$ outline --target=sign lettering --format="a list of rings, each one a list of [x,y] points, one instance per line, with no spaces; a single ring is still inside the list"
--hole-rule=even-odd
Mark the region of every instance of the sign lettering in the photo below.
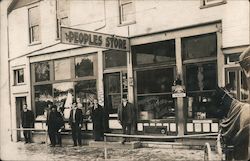
[[[64,27],[61,27],[61,42],[67,44],[84,46],[88,46],[104,48],[118,50],[125,51],[129,51],[129,42],[128,38],[123,37],[119,36],[112,35],[100,33],[93,32],[75,29],[68,28]]]

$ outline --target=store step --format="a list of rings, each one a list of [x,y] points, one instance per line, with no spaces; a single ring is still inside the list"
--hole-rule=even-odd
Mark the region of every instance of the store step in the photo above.
[[[106,145],[104,141],[90,141],[89,144],[90,147],[99,147],[117,149],[133,149],[140,148],[141,146],[141,142],[138,141],[126,142],[123,144],[120,142],[106,142]]]

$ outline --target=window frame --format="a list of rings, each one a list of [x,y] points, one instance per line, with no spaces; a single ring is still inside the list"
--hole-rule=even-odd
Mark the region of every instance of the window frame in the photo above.
[[[67,19],[68,23],[68,25],[70,24],[69,17],[69,7],[66,8],[66,10],[61,11],[59,7],[60,5],[58,4],[63,1],[60,1],[62,0],[58,0],[54,1],[56,2],[56,40],[59,40],[61,37],[60,31],[61,33],[61,27],[67,27],[67,25],[62,25],[62,23],[61,23],[63,19]],[[70,1],[66,0],[64,1],[63,2],[70,3],[68,2]],[[65,5],[69,6],[68,4]]]
[[[14,86],[18,85],[22,85],[25,84],[24,68],[17,68],[19,69],[15,69],[13,70],[14,78],[14,84],[13,82]],[[23,70],[23,82],[18,82],[19,78],[19,71],[22,70]]]
[[[208,0],[201,0],[201,4],[200,8],[202,9],[205,8],[212,7],[225,4],[227,3],[227,0],[215,0],[215,2],[211,1],[213,2],[209,2]]]
[[[41,28],[40,26],[41,22],[40,11],[40,7],[38,4],[30,7],[29,7],[27,11],[28,11],[28,32],[29,30],[28,35],[29,33],[28,37],[29,35],[29,45],[33,45],[40,44],[41,42]],[[38,16],[37,14],[38,19],[38,23],[34,25],[30,25],[33,23],[31,23],[31,19],[30,10],[32,9],[36,8],[37,8],[38,12]],[[33,41],[33,38],[34,34],[32,30],[34,27],[38,27],[38,31],[37,32],[38,36],[38,40]]]
[[[133,18],[132,20],[123,20],[124,13],[122,7],[123,6],[128,4],[131,3],[132,7],[132,12],[136,13],[135,12],[135,0],[118,0],[119,16],[119,22],[118,26],[122,26],[136,23],[136,17],[134,13]]]

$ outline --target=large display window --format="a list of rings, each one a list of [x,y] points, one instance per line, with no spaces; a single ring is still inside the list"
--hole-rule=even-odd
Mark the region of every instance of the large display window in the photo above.
[[[97,65],[96,58],[96,53],[91,54],[54,60],[32,63],[31,65],[33,97],[33,106],[37,117],[42,116],[44,115],[44,111],[47,107],[49,103],[57,104],[58,109],[62,109],[62,110],[70,108],[73,100],[80,100],[80,103],[85,104],[90,102],[97,93],[96,84],[96,75],[95,70]]]

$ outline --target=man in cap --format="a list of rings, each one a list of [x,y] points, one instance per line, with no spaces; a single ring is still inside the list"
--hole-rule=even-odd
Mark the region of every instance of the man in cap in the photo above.
[[[132,128],[135,122],[135,114],[134,107],[132,103],[128,102],[127,97],[123,97],[122,99],[122,103],[121,104],[118,108],[118,119],[120,123],[122,126],[123,134],[125,134],[130,135],[132,131]],[[124,138],[122,142],[122,144],[124,144],[126,140],[127,141],[129,140]]]

